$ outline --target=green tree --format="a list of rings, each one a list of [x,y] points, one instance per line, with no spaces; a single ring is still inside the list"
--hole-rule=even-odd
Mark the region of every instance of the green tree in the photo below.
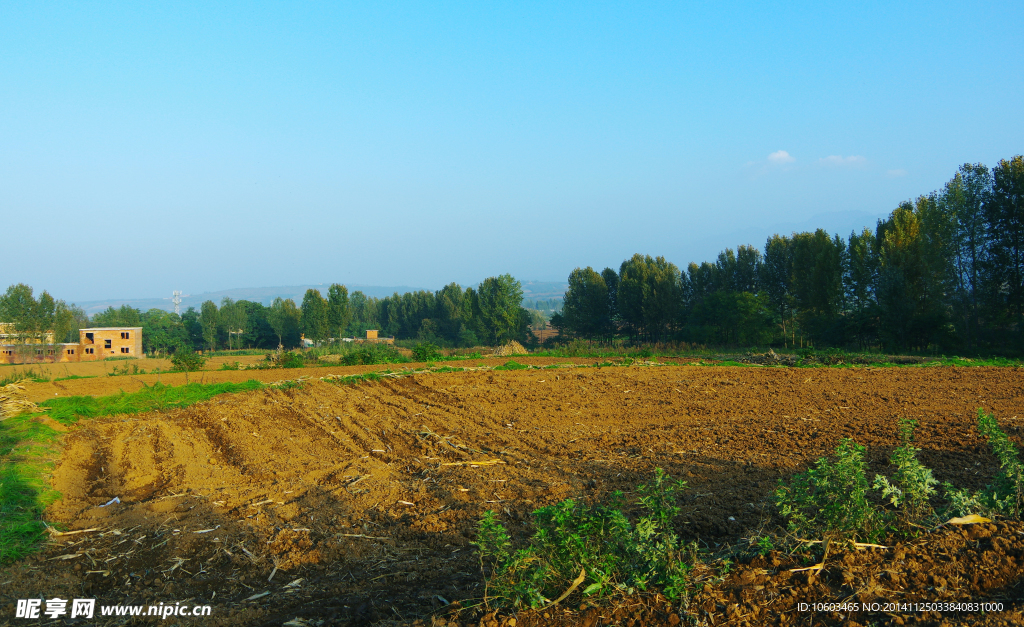
[[[328,322],[330,335],[338,340],[344,335],[352,317],[352,312],[350,308],[348,291],[346,286],[337,284],[333,284],[329,287],[328,294]]]
[[[461,333],[464,327],[464,322],[462,316],[465,291],[456,283],[450,283],[435,294],[435,319],[437,326],[437,334],[452,346],[458,345]]]
[[[38,308],[38,303],[33,294],[33,288],[23,283],[9,286],[3,296],[0,296],[0,322],[13,324],[16,333],[21,341],[29,339],[35,332],[35,313]]]
[[[990,244],[992,282],[995,287],[993,291],[1006,314],[1007,320],[1015,331],[1018,348],[1024,338],[1024,156],[1018,155],[1009,160],[1001,160],[992,172],[993,176],[992,192],[985,208]]]
[[[495,344],[501,344],[522,335],[523,318],[525,314],[521,311],[522,293],[521,283],[508,274],[485,279],[481,284],[477,295],[480,318],[488,340]]]
[[[595,338],[606,335],[611,331],[611,325],[607,284],[602,276],[588,266],[586,269],[576,268],[568,277],[569,286],[565,296],[561,314],[557,319],[560,325],[559,331],[569,337]]]
[[[224,331],[228,344],[229,349],[241,347],[242,337],[246,333],[247,319],[247,313],[244,307],[240,305],[229,297],[223,297],[219,311],[220,326]]]
[[[200,321],[202,329],[202,336],[207,346],[211,351],[216,349],[217,334],[219,321],[219,312],[216,304],[212,300],[208,300],[201,304],[200,317]]]
[[[881,333],[888,344],[902,348],[913,347],[926,348],[931,342],[940,340],[939,335],[943,327],[942,296],[942,269],[932,266],[924,216],[935,197],[922,197],[914,204],[905,201],[893,212],[888,220],[880,223],[878,230],[880,271],[878,286],[878,300],[881,312]]]
[[[605,282],[608,291],[609,311],[609,319],[614,330],[619,317],[617,302],[617,296],[619,280],[618,275],[614,269],[606,267],[601,273],[602,278]]]
[[[723,345],[751,346],[762,344],[768,341],[771,335],[771,313],[767,306],[765,297],[748,292],[739,292],[728,290],[722,290],[711,293],[695,305],[688,320],[689,334],[702,342]]]
[[[879,258],[878,243],[875,233],[866,228],[859,235],[852,231],[848,243],[848,262],[845,279],[849,314],[848,332],[851,339],[863,347],[872,343],[877,337],[877,304],[876,297],[879,267]]]
[[[831,237],[821,228],[812,233],[805,232],[793,234],[793,272],[792,289],[803,327],[817,340],[827,341],[838,339],[830,336],[831,329],[844,307],[844,273],[846,250],[845,242],[838,236]]]
[[[316,344],[320,344],[328,337],[329,321],[328,303],[321,295],[319,291],[311,288],[306,291],[301,306],[301,328],[304,335]]]
[[[141,319],[143,348],[144,352],[153,354],[170,353],[181,347],[191,348],[190,338],[181,316],[172,312],[154,308],[142,314]]]
[[[84,312],[79,308],[67,305],[62,299],[55,303],[52,327],[55,343],[68,342],[76,342],[79,340],[78,335],[78,331],[81,327],[79,323],[84,316]]]
[[[760,290],[773,314],[777,316],[786,346],[794,330],[791,323],[793,298],[791,289],[793,270],[793,250],[791,238],[775,234],[767,240],[763,257],[759,270],[759,280]],[[787,321],[791,322],[787,328]]]
[[[266,319],[278,339],[278,347],[281,348],[294,346],[297,342],[299,323],[301,314],[293,299],[274,298]]]
[[[617,297],[620,315],[631,336],[651,341],[659,341],[675,323],[679,315],[682,298],[681,276],[677,267],[659,256],[655,258],[636,254],[631,258],[624,261],[620,267],[618,293]]]
[[[979,316],[983,287],[984,269],[987,256],[985,206],[992,192],[992,177],[988,168],[982,164],[963,164],[954,176],[945,186],[939,199],[955,216],[957,228],[952,242],[955,273],[953,304],[958,329],[968,351],[978,344],[980,332]]]

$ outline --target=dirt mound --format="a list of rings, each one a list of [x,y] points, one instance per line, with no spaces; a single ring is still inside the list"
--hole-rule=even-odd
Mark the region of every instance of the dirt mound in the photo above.
[[[514,340],[511,340],[507,343],[494,349],[493,355],[499,357],[506,357],[518,355],[528,355],[528,352],[521,344]]]
[[[471,606],[483,595],[479,563],[470,545],[480,514],[494,509],[519,539],[526,537],[531,510],[567,498],[597,499],[617,490],[631,492],[658,467],[688,482],[679,531],[714,548],[779,524],[769,497],[777,482],[833,449],[847,435],[866,445],[872,471],[887,470],[899,416],[918,420],[916,444],[939,480],[977,489],[989,481],[997,466],[973,424],[977,406],[992,410],[1019,444],[1023,426],[1013,420],[1024,401],[1024,390],[1015,371],[995,368],[872,369],[631,367],[427,373],[350,387],[315,381],[291,390],[264,390],[228,396],[176,411],[82,421],[65,436],[66,448],[52,478],[63,499],[50,507],[47,517],[81,533],[56,537],[39,557],[0,570],[0,608],[13,609],[17,598],[93,596],[107,603],[150,603],[186,600],[213,605],[212,625],[280,625],[297,617],[316,625],[405,624],[435,614],[476,626],[485,618],[483,610],[443,611],[449,601]],[[787,615],[786,624],[809,624],[813,614],[792,612],[793,603],[838,600],[874,582],[893,599],[1020,599],[1020,527],[999,523],[982,531],[941,529],[921,543],[855,554],[851,579],[845,576],[846,558],[837,554],[813,583],[787,569],[808,565],[778,555],[736,569],[729,580],[700,592],[690,608],[716,624],[763,624]],[[521,624],[606,624],[607,610],[579,610],[581,599],[570,597],[568,608],[523,615]],[[650,599],[626,601],[617,624],[672,624],[678,609]],[[842,624],[843,619],[813,613],[814,624]],[[919,572],[942,578],[920,580]]]

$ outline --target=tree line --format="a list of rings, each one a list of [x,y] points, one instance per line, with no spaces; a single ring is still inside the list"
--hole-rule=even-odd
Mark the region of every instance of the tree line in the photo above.
[[[89,318],[80,308],[55,300],[45,291],[36,299],[30,286],[22,284],[11,286],[0,298],[0,321],[13,323],[21,339],[45,340],[46,331],[54,329],[56,342],[78,342],[78,330],[89,326],[104,327],[130,326],[143,328],[143,350],[147,353],[172,353],[179,349],[204,350],[252,348],[298,348],[303,337],[321,345],[347,337],[365,337],[365,330],[376,329],[383,335],[453,347],[500,344],[512,339],[526,342],[533,314],[522,306],[522,284],[509,274],[488,278],[475,288],[449,284],[437,292],[420,291],[377,298],[355,291],[350,294],[345,285],[331,284],[325,294],[310,288],[298,304],[291,299],[276,298],[271,305],[225,297],[219,304],[209,300],[178,315],[157,308],[144,312],[130,306],[112,307]]]
[[[636,341],[678,340],[715,345],[753,346],[764,345],[965,351],[1020,354],[1024,348],[1024,157],[1016,156],[990,169],[982,164],[964,164],[941,189],[902,203],[875,226],[845,238],[821,230],[769,237],[762,250],[747,244],[721,252],[714,262],[690,263],[684,272],[662,258],[636,254],[615,269],[577,268],[571,273],[562,311],[550,321],[566,336],[592,339],[626,335]]]

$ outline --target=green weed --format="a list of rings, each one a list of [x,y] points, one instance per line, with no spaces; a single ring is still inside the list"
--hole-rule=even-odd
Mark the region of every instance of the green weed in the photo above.
[[[421,343],[413,347],[412,350],[414,360],[420,362],[429,362],[438,361],[444,358],[439,347],[431,343]]]
[[[938,483],[931,471],[916,458],[920,450],[913,446],[913,434],[916,422],[912,420],[901,420],[898,427],[901,438],[901,446],[895,449],[889,463],[897,468],[892,482],[882,475],[877,475],[873,486],[882,492],[882,496],[894,507],[899,508],[899,519],[905,528],[932,515],[934,511],[929,502],[937,492],[935,487]]]
[[[147,374],[144,369],[139,368],[138,364],[124,364],[122,367],[114,366],[108,376],[119,376],[134,375]]]
[[[206,362],[206,358],[190,349],[184,348],[179,348],[171,357],[172,368],[177,371],[187,372],[186,373],[200,370]]]
[[[496,371],[517,370],[523,370],[531,368],[529,365],[521,364],[513,360],[508,360],[504,365],[497,366],[492,369]]]
[[[35,382],[42,383],[49,382],[50,378],[43,371],[31,366],[24,368],[20,368],[15,367],[9,372],[0,378],[0,387],[23,380],[31,380]]]
[[[382,378],[379,373],[370,372],[361,374],[325,377],[323,380],[327,382],[342,385],[353,385],[370,381],[380,381]]]
[[[672,529],[672,522],[679,512],[677,501],[686,483],[672,480],[659,467],[652,483],[639,488],[640,503],[646,513],[633,524],[623,511],[624,499],[622,493],[616,492],[607,503],[588,505],[571,499],[536,510],[533,515],[536,530],[526,547],[514,549],[507,531],[493,512],[486,513],[479,523],[477,542],[482,567],[491,564],[489,577],[485,575],[487,602],[500,606],[539,608],[567,590],[582,573],[585,595],[629,594],[658,588],[670,599],[686,595],[688,575],[695,558],[695,548],[684,546]]]
[[[978,430],[985,437],[999,462],[1000,468],[992,483],[980,492],[971,493],[964,489],[958,489],[947,482],[943,485],[951,510],[959,515],[974,513],[998,514],[1019,519],[1024,511],[1024,463],[1022,463],[1016,446],[1000,428],[994,415],[978,408]]]
[[[875,541],[884,536],[887,529],[885,513],[870,502],[868,496],[870,486],[866,475],[865,448],[846,437],[837,448],[834,462],[825,457],[817,460],[812,468],[793,477],[789,484],[781,482],[774,496],[782,516],[788,519],[790,530],[799,535],[819,535],[838,539]]]
[[[372,343],[368,344],[360,344],[342,355],[339,361],[342,365],[366,365],[400,363],[407,363],[412,360],[402,355],[395,347],[385,343]]]

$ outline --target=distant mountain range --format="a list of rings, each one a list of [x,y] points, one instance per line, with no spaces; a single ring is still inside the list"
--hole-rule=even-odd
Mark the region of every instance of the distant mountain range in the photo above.
[[[318,289],[326,298],[328,284],[309,285],[247,288],[238,288],[192,295],[183,295],[181,299],[181,311],[194,307],[198,310],[203,302],[210,300],[218,304],[225,296],[235,300],[246,300],[270,306],[275,298],[291,298],[299,305],[307,289]],[[111,307],[118,308],[125,304],[145,312],[150,309],[173,310],[172,298],[169,294],[166,298],[122,299],[111,299],[76,303],[90,316]],[[550,282],[528,281],[523,283],[524,299],[531,300],[561,298],[569,286],[564,282]],[[425,289],[425,288],[406,286],[380,286],[348,285],[349,292],[362,291],[366,296],[381,298],[397,293],[401,294]]]

